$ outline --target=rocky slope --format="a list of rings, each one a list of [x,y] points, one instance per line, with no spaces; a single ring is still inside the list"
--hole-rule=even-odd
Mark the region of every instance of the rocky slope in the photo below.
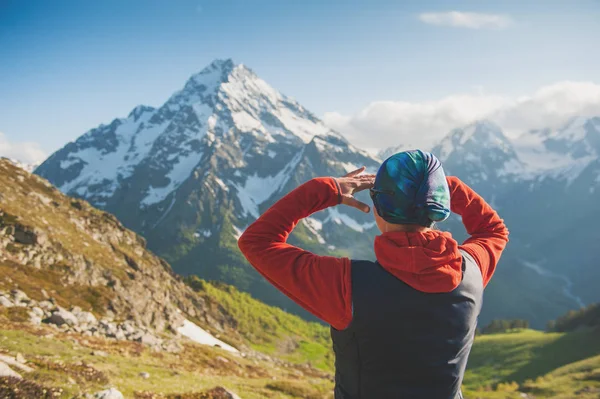
[[[325,397],[330,388],[331,356],[325,327],[273,309],[224,286],[218,288],[196,278],[188,284],[172,272],[170,266],[145,248],[145,240],[121,225],[114,216],[94,208],[85,201],[67,197],[45,180],[18,167],[6,159],[0,159],[0,397],[22,398],[37,397],[103,397],[86,395],[106,388],[107,384],[116,385],[127,397],[146,398],[174,398],[184,394],[201,398],[234,398],[224,394],[222,389],[207,390],[216,385],[232,386],[245,398],[262,398],[280,391],[282,399],[293,396],[285,391],[297,389],[317,397]],[[321,371],[308,364],[312,360]],[[182,382],[173,375],[179,375],[186,380]],[[259,331],[267,325],[269,331]],[[303,383],[311,380],[312,387]]]
[[[115,214],[125,225],[147,238],[149,248],[167,259],[178,273],[187,274],[194,273],[206,278],[232,283],[262,299],[285,308],[298,310],[292,303],[275,290],[248,266],[237,250],[236,238],[269,204],[297,185],[315,176],[343,174],[357,166],[377,167],[378,160],[353,147],[340,135],[332,131],[294,100],[279,93],[243,65],[236,65],[230,60],[218,60],[188,80],[183,89],[175,93],[160,108],[141,106],[134,109],[129,116],[91,130],[54,154],[35,171],[46,178],[67,194],[86,199],[96,206]],[[367,248],[355,248],[352,239],[375,226],[369,217],[351,209],[336,209],[321,214],[299,226],[291,240],[319,252],[356,253]]]
[[[119,339],[129,339],[160,346],[164,340],[158,337],[164,335],[166,339],[177,334],[187,320],[191,319],[217,330],[227,328],[229,321],[226,315],[208,305],[176,276],[166,262],[150,253],[143,238],[124,228],[114,216],[91,207],[87,202],[66,197],[46,181],[21,169],[5,159],[0,161],[0,267],[2,271],[0,282],[0,304],[6,307],[25,307],[29,309],[31,320],[37,323],[44,321],[74,331],[103,335]]]

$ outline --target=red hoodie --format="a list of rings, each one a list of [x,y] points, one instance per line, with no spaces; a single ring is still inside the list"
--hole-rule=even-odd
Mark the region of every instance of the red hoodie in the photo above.
[[[315,212],[340,204],[342,198],[334,178],[316,178],[302,185],[277,202],[252,224],[246,230],[237,243],[248,260],[268,281],[301,306],[322,320],[339,330],[346,328],[352,319],[351,259],[316,255],[286,243],[288,236],[299,221]],[[496,212],[472,189],[455,177],[447,177],[451,195],[451,210],[461,216],[470,238],[459,246],[450,233],[432,230],[425,232],[388,232],[376,237],[374,247],[377,260],[386,270],[415,289],[429,293],[450,292],[459,285],[462,277],[462,260],[459,248],[472,256],[481,269],[484,285],[488,283],[495,270],[499,258],[508,241],[508,230]]]

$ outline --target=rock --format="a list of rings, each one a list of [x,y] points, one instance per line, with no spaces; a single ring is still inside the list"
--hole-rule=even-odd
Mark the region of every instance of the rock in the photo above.
[[[54,310],[56,306],[51,302],[47,300],[46,300],[38,303],[38,306],[42,309],[47,311]]]
[[[183,349],[183,345],[182,347],[181,343],[176,340],[170,340],[162,344],[162,349],[167,352],[172,353],[178,353],[182,351]]]
[[[141,372],[140,371],[139,376],[144,379],[148,379],[150,378],[150,374],[146,372]]]
[[[93,397],[95,399],[124,399],[124,397],[122,393],[115,388],[111,388],[106,390],[95,393]]]
[[[45,317],[44,316],[44,312],[41,308],[37,307],[33,307],[32,309],[31,307],[31,313],[32,313],[38,317],[41,318]]]
[[[13,307],[14,305],[12,301],[8,298],[5,296],[0,296],[0,306],[9,307]]]
[[[90,353],[94,356],[105,357],[109,356],[108,355],[108,353],[100,350],[95,350]]]
[[[26,365],[19,362],[14,358],[9,356],[0,354],[0,362],[7,365],[7,366],[11,366],[15,368],[17,368],[24,372],[30,372],[34,371],[34,369]]]
[[[221,356],[217,356],[215,359],[216,361],[224,363],[228,363],[229,361],[229,360]]]
[[[134,341],[139,342],[145,345],[156,345],[160,344],[160,340],[152,335],[147,333],[144,333],[134,338]]]
[[[11,292],[13,299],[13,300],[15,303],[24,302],[29,302],[30,300],[28,296],[22,291],[17,289],[13,289]]]
[[[17,353],[15,357],[15,360],[20,363],[23,364],[27,362],[21,353]]]
[[[31,311],[28,312],[29,318],[29,322],[35,325],[40,325],[42,322],[42,317],[39,316],[31,310]]]
[[[33,245],[37,243],[37,236],[35,232],[31,228],[19,224],[15,224],[13,235],[15,242],[26,245]]]
[[[87,324],[92,325],[97,324],[97,320],[95,316],[91,313],[86,311],[81,311],[77,312],[72,312],[76,317],[79,323],[82,324]]]
[[[65,309],[59,307],[58,310],[54,311],[50,317],[43,322],[55,325],[60,326],[66,325],[71,326],[78,324],[78,319],[70,312]]]
[[[210,398],[219,399],[241,399],[238,395],[230,391],[223,387],[219,386],[205,392],[205,394],[208,394]]]
[[[14,371],[5,363],[1,361],[0,362],[0,377],[14,377],[20,379],[22,378],[21,375]]]

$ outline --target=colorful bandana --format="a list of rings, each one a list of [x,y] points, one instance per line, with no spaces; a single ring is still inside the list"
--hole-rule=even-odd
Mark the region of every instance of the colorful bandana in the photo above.
[[[389,223],[398,224],[418,224],[429,228],[436,222],[446,220],[450,214],[450,195],[448,186],[441,162],[432,154],[418,150],[412,150],[395,154],[384,161],[377,173],[374,186],[370,193],[378,214]]]

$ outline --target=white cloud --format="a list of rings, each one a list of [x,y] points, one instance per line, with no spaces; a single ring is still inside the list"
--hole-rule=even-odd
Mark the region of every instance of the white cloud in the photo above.
[[[512,18],[508,15],[496,14],[490,14],[470,12],[448,11],[450,12],[428,13],[422,13],[418,15],[419,20],[425,23],[438,26],[445,26],[475,29],[489,28],[492,29],[502,29],[510,26],[513,22]]]
[[[38,164],[42,162],[46,159],[46,153],[41,148],[39,144],[35,142],[12,142],[0,131],[0,156],[18,160],[19,161],[28,164]]]
[[[542,87],[532,95],[520,97],[507,106],[499,109],[489,117],[495,121],[505,130],[508,135],[514,136],[528,130],[547,127],[558,127],[574,116],[600,116],[600,85],[592,82],[579,82],[565,81]]]
[[[514,137],[528,130],[549,127],[557,127],[573,116],[600,116],[600,85],[590,82],[575,82],[565,81],[542,87],[531,95],[517,98],[486,94],[457,94],[438,100],[423,102],[383,101],[372,102],[354,115],[344,115],[337,112],[328,112],[323,117],[324,122],[334,129],[342,133],[354,144],[363,149],[380,149],[403,144],[413,147],[427,148],[454,128],[463,126],[478,119],[490,119],[499,124],[509,136]]]

